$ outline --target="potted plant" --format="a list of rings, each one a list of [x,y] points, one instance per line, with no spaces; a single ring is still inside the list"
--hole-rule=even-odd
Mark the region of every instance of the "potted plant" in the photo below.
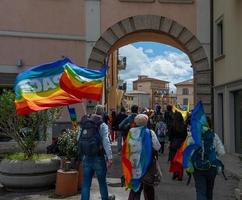
[[[15,96],[13,92],[5,90],[0,97],[0,133],[14,139],[17,143],[20,149],[21,153],[7,154],[0,163],[0,183],[4,185],[8,189],[20,189],[41,187],[45,187],[49,186],[55,182],[56,171],[59,169],[59,160],[52,155],[36,154],[35,150],[38,143],[39,138],[45,139],[47,134],[48,127],[59,117],[61,109],[50,109],[38,112],[36,112],[23,116],[17,116],[14,102]]]
[[[77,193],[79,188],[81,187],[82,181],[82,168],[78,160],[78,155],[77,138],[79,131],[78,127],[77,129],[68,129],[58,137],[58,143],[57,141],[59,152],[59,156],[62,158],[61,163],[61,170],[58,170],[57,178],[56,181],[56,185],[55,194],[63,197],[70,196]]]
[[[64,161],[69,161],[71,162],[71,166],[69,166],[73,169],[77,168],[76,167],[75,161],[77,160],[77,150],[78,152],[77,143],[77,137],[79,130],[77,129],[68,129],[58,137],[58,143],[57,141],[59,152],[60,152],[59,156],[60,155]],[[64,167],[63,164],[62,167]]]

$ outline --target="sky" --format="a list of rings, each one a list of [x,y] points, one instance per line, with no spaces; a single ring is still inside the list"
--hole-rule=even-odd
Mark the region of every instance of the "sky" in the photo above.
[[[179,82],[193,78],[193,72],[190,61],[187,55],[178,49],[164,44],[152,42],[139,42],[127,45],[119,49],[120,56],[127,56],[127,65],[126,70],[121,70],[119,74],[119,78],[127,82],[127,89],[128,91],[132,90],[132,81],[137,80],[138,75],[146,75],[151,78],[155,78],[170,82],[170,89],[175,92],[175,88],[174,84]]]

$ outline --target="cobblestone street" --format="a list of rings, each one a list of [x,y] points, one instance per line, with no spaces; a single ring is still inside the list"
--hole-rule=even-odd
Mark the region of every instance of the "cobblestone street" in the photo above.
[[[186,184],[187,178],[186,174],[183,181],[172,181],[171,176],[168,172],[168,168],[167,155],[165,154],[160,157],[160,161],[163,173],[162,181],[158,187],[156,187],[156,200],[195,200],[195,191],[193,179],[188,187]],[[121,171],[120,164],[120,156],[116,152],[116,148],[112,148],[114,149],[114,163],[112,169],[108,173],[108,180],[109,190],[110,194],[115,194],[117,200],[124,200],[128,199],[128,191],[121,187],[120,182]],[[235,199],[234,194],[234,189],[238,184],[237,180],[227,173],[228,179],[226,182],[222,176],[222,175],[217,176],[215,185],[214,194],[214,200],[230,200]],[[46,191],[21,193],[9,192],[0,192],[0,200],[46,200],[53,199],[54,190],[48,190]],[[100,196],[97,182],[94,178],[91,190],[91,200],[96,200],[100,199]],[[78,193],[77,195],[70,197],[64,199],[71,200],[77,200],[81,197]],[[165,152],[167,153],[167,148]]]

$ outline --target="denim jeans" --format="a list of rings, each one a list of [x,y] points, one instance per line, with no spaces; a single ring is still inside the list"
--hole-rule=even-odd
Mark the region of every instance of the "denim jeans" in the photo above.
[[[95,173],[98,181],[100,190],[101,198],[103,200],[108,200],[108,190],[106,181],[106,177],[107,169],[106,162],[104,156],[97,156],[93,157],[84,157],[83,162],[83,182],[81,194],[81,200],[89,200],[90,198],[90,189],[94,173]]]
[[[213,198],[213,191],[215,178],[217,174],[217,171],[215,167],[211,167],[208,171],[201,171],[195,170],[195,172],[193,173],[195,184],[197,200],[212,200]]]

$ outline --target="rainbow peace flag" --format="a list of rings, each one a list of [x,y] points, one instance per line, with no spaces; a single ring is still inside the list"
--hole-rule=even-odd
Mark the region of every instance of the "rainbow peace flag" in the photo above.
[[[107,66],[103,67],[99,74],[97,70],[92,70],[72,64],[72,62],[67,58],[53,62],[41,65],[30,68],[24,71],[17,76],[15,83],[15,91],[16,97],[15,102],[17,114],[22,115],[37,111],[55,107],[68,105],[80,102],[80,99],[84,98],[89,99],[99,100],[101,96],[101,88],[100,90],[102,84],[101,80],[101,76],[105,77]],[[73,77],[69,75],[68,71],[72,71],[80,76],[81,74],[83,79],[78,79],[77,76]],[[75,88],[69,87],[68,83],[72,85],[74,84],[79,86],[85,83],[81,91],[79,87]],[[60,84],[59,79],[61,79],[67,82]],[[97,82],[96,78],[100,78]],[[82,93],[81,95],[78,93]],[[61,84],[63,87],[62,89]]]
[[[183,152],[183,167],[185,168],[189,168],[190,166],[190,164],[189,163],[192,152],[200,146],[201,146],[202,141],[201,143],[202,134],[208,130],[208,125],[205,113],[203,107],[203,105],[201,101],[200,100],[194,109],[191,115],[191,135],[193,142],[187,145]]]
[[[141,179],[148,169],[152,161],[152,146],[151,135],[150,130],[145,127],[138,127],[130,129],[130,130],[122,148],[122,157],[121,155],[123,174],[125,178],[125,182],[126,188],[129,188],[135,190],[133,191],[138,191],[140,187],[141,183]],[[140,131],[140,136],[138,140],[141,140],[141,152],[137,153],[137,145],[134,145],[135,149],[132,148],[132,145],[129,144],[130,140],[133,145],[133,142],[137,140],[137,138],[133,138],[132,134],[138,135],[135,133]],[[137,173],[133,174],[134,170]]]
[[[62,75],[60,79],[60,85],[62,89],[80,99],[84,98],[99,101],[102,95],[103,83],[103,79],[106,74],[107,68],[105,64],[101,69],[97,70],[94,70],[82,67],[82,68],[78,67],[71,63],[69,63],[65,65],[64,73]]]

